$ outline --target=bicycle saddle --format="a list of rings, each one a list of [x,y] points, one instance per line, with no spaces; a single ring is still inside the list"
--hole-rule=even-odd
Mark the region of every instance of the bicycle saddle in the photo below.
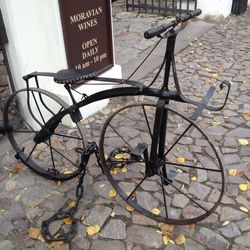
[[[62,84],[72,84],[78,82],[82,80],[89,80],[93,79],[96,75],[96,73],[94,70],[88,69],[64,69],[66,70],[61,70],[56,73],[54,77],[54,81],[57,83]]]

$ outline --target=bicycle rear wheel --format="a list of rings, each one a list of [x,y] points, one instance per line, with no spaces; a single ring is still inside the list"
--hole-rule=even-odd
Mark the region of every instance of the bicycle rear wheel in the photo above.
[[[4,124],[8,127],[7,134],[9,140],[16,153],[16,158],[22,161],[29,169],[44,177],[53,180],[68,180],[78,175],[79,171],[79,166],[81,159],[81,155],[74,150],[78,147],[84,148],[84,142],[83,131],[80,123],[74,123],[71,119],[70,115],[66,115],[59,124],[53,133],[43,142],[35,144],[34,137],[46,122],[57,113],[67,108],[68,106],[65,102],[53,94],[45,90],[34,88],[30,88],[29,90],[25,89],[20,90],[13,94],[7,102],[4,111]]]
[[[195,123],[180,113],[166,106],[164,107],[167,117],[165,144],[164,152],[163,156],[158,158],[158,163],[153,166],[147,159],[146,151],[150,155],[156,108],[156,104],[135,104],[121,108],[110,116],[104,125],[100,139],[100,156],[103,167],[108,178],[115,190],[121,195],[123,199],[140,212],[149,217],[170,224],[188,224],[195,223],[209,216],[218,206],[224,191],[224,178],[222,165],[217,151],[208,137]],[[150,169],[145,165],[150,164]],[[153,169],[153,174],[148,171]]]

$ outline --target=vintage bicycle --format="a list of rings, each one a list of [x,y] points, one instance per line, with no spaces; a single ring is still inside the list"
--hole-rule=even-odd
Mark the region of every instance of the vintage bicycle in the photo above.
[[[176,17],[173,21],[148,30],[143,34],[146,39],[157,37],[161,40],[166,39],[167,43],[164,59],[151,83],[147,86],[140,82],[127,79],[106,78],[97,76],[95,72],[89,69],[77,69],[62,70],[57,73],[47,73],[35,72],[24,76],[28,88],[19,90],[10,97],[6,104],[4,111],[4,122],[7,136],[16,153],[16,158],[37,174],[52,180],[65,181],[79,176],[79,182],[76,193],[76,205],[68,210],[64,207],[42,225],[44,235],[48,241],[59,240],[70,240],[76,234],[76,219],[73,217],[83,193],[83,181],[90,155],[95,153],[98,164],[107,177],[114,189],[127,203],[146,216],[170,224],[186,224],[195,223],[206,218],[217,208],[224,192],[224,179],[223,168],[218,149],[201,127],[199,117],[204,109],[212,111],[219,111],[225,106],[230,90],[230,83],[224,80],[220,85],[220,90],[225,89],[225,98],[219,107],[209,104],[216,90],[216,86],[210,86],[205,96],[199,102],[191,100],[185,97],[178,82],[174,51],[176,39],[178,34],[189,20],[201,14],[199,9],[182,16]],[[154,102],[137,102],[120,107],[108,117],[103,126],[99,140],[99,146],[90,138],[90,134],[81,124],[83,108],[98,101],[121,96],[136,96],[153,98]],[[39,77],[53,77],[56,83],[63,84],[68,92],[72,102],[70,106],[52,93],[40,88]],[[82,93],[82,100],[77,102],[73,95],[73,91],[77,91],[75,84],[88,84],[90,79],[97,84],[112,84],[125,85],[99,92],[89,96]],[[61,220],[66,217],[72,217],[72,226],[68,233],[61,235],[52,235],[49,230],[49,224],[56,220]],[[177,102],[191,104],[196,108],[188,117],[177,110],[171,105]],[[162,87],[152,87],[164,69]],[[19,122],[14,125],[10,122],[13,117],[19,117]],[[170,80],[171,71],[175,84],[170,85]],[[35,82],[36,88],[30,86],[31,81]],[[23,144],[23,136],[27,140]],[[74,126],[67,126],[73,122]]]

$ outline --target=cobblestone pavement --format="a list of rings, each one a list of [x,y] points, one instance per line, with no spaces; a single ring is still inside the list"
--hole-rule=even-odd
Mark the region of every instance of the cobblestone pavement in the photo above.
[[[40,228],[42,221],[50,216],[69,199],[74,199],[75,187],[77,183],[76,179],[60,183],[49,181],[36,175],[26,168],[17,169],[17,163],[11,151],[1,155],[0,170],[0,249],[47,249],[51,248],[60,249],[114,249],[119,250],[162,249],[166,250],[173,249],[250,249],[250,222],[249,218],[250,202],[250,191],[244,184],[249,183],[250,177],[250,86],[250,36],[250,9],[246,14],[236,17],[231,17],[222,24],[213,26],[214,28],[190,42],[188,47],[176,55],[178,73],[181,86],[185,94],[193,99],[200,99],[211,84],[218,83],[226,79],[233,83],[228,103],[222,112],[212,112],[204,111],[198,122],[215,141],[217,146],[221,149],[225,169],[226,183],[225,194],[220,205],[213,214],[206,219],[194,225],[188,226],[176,226],[170,230],[171,242],[164,246],[160,229],[158,223],[141,215],[135,211],[130,212],[124,208],[126,204],[117,196],[113,198],[109,197],[110,184],[97,165],[95,159],[91,157],[85,181],[85,191],[76,216],[79,220],[77,236],[68,244],[58,243],[50,247],[40,240],[34,240],[29,237],[30,228]],[[146,41],[138,39],[136,43],[130,44],[139,33],[133,33],[128,23],[136,24],[136,31],[145,29],[151,21],[151,17],[134,17],[133,13],[116,14],[114,26],[118,53],[122,56],[117,58],[117,62],[123,65],[128,63],[130,55],[138,56],[152,45],[153,41]],[[208,179],[212,182],[213,178],[217,181],[216,176],[212,177],[197,172],[188,190],[207,205],[215,203],[217,187],[209,186]],[[83,122],[85,128],[92,137],[98,141],[102,123],[118,107],[114,103]],[[123,128],[134,138],[138,138],[137,125],[138,113],[132,112],[124,114],[124,120],[120,120],[119,125],[123,122]],[[156,196],[152,199],[147,200],[152,194],[145,194],[159,189],[149,181],[143,188],[142,199],[146,207],[156,200]],[[189,202],[177,195],[170,202],[176,212],[184,210]],[[86,228],[90,225],[100,225],[100,232],[92,236],[87,235]],[[187,114],[193,112],[193,107],[186,105],[172,105]],[[202,152],[205,145],[201,141],[196,145],[190,144],[195,153]],[[154,70],[143,77],[146,84],[155,74]],[[223,103],[222,92],[216,96],[215,103]],[[189,134],[197,142],[201,138],[195,133]],[[125,24],[129,32],[120,33]],[[183,240],[181,245],[175,244],[177,238]],[[185,159],[192,160],[190,155],[186,152]],[[186,138],[184,145],[189,145],[190,138]],[[134,173],[131,179],[135,178],[140,173]],[[206,162],[212,152],[207,152]],[[176,151],[175,157],[183,151]],[[131,128],[124,127],[131,124]],[[120,49],[124,44],[124,50]],[[112,138],[112,133],[108,138]]]

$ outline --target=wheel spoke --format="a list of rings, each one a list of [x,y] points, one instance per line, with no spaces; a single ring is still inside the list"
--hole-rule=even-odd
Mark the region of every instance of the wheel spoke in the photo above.
[[[66,138],[74,139],[79,140],[83,140],[79,137],[71,136],[57,133],[52,133],[55,135],[60,136]]]
[[[130,149],[131,151],[132,149],[132,148],[130,144],[122,137],[114,127],[110,124],[109,125],[112,129],[125,143]]]
[[[38,144],[36,143],[29,154],[26,160],[27,163],[29,159],[34,151]]]
[[[149,133],[151,137],[152,140],[153,136],[153,135],[150,127],[148,118],[146,112],[145,107],[143,104],[142,106],[145,119],[148,129]]]
[[[174,147],[181,139],[184,135],[193,125],[194,124],[190,124],[185,130],[177,139],[174,143],[167,151],[162,157],[159,161],[158,159],[158,163],[164,159],[167,155]]]
[[[182,167],[196,169],[204,170],[209,171],[217,172],[221,172],[223,171],[218,169],[214,169],[199,167],[193,166],[186,164],[182,164],[166,161],[165,162],[165,163],[170,165]]]
[[[165,191],[163,178],[161,176],[161,185],[163,194],[164,204],[166,217],[167,219],[168,217],[167,205],[166,200],[166,191]]]
[[[126,199],[127,202],[130,198],[131,196],[132,198],[132,196],[136,190],[140,187],[142,183],[146,180],[147,176],[145,175],[144,177],[140,182],[134,189]]]
[[[171,181],[170,181],[162,175],[160,173],[159,176],[164,179],[164,181],[165,181],[180,193],[182,194],[190,200],[199,207],[205,211],[208,212],[208,210],[206,209],[194,200],[189,196],[182,191],[171,183]]]

